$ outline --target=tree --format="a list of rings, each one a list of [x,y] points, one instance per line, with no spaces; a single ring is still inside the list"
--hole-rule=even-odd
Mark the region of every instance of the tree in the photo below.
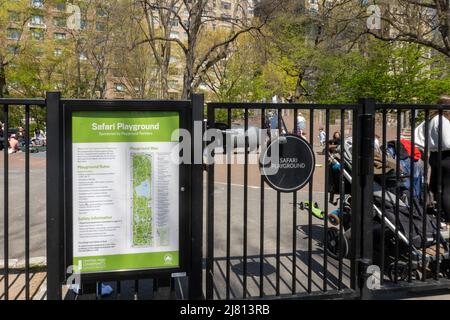
[[[29,7],[29,2],[25,0],[10,1],[6,0],[0,0],[0,97],[3,97],[8,94],[7,72],[7,68],[16,58],[25,45],[26,43],[26,37],[23,36],[25,28],[30,17],[31,10]]]
[[[147,43],[151,49],[154,59],[159,70],[159,82],[160,88],[159,97],[166,100],[169,96],[169,67],[172,54],[172,42],[171,33],[173,28],[173,24],[180,12],[181,4],[182,0],[148,0],[144,1],[140,1],[142,8],[144,18],[137,16],[144,25],[140,27],[144,40],[136,39],[134,47],[138,44]]]
[[[135,44],[150,43],[154,46],[160,43],[165,46],[175,43],[181,51],[184,57],[184,69],[182,98],[187,99],[193,91],[197,89],[202,82],[206,73],[220,61],[226,59],[233,45],[238,38],[246,33],[259,32],[268,20],[268,15],[259,21],[250,18],[249,9],[253,2],[248,0],[235,2],[234,8],[231,14],[218,16],[212,14],[213,10],[213,1],[207,0],[199,0],[195,1],[183,0],[169,2],[142,0],[143,4],[149,11],[156,12],[167,19],[158,23],[164,32],[158,34],[146,33],[144,39]],[[163,26],[166,20],[179,25],[187,37],[185,41],[177,37],[167,36],[170,28]],[[223,30],[228,30],[222,38],[215,37],[211,39],[209,29],[219,28],[218,24],[227,25]],[[271,1],[272,5],[269,11],[272,15],[283,1]],[[165,16],[159,13],[165,11]]]
[[[158,90],[154,84],[158,82],[159,75],[157,62],[153,58],[151,50],[149,46],[139,46],[129,51],[130,46],[135,42],[134,37],[136,29],[128,24],[134,21],[126,20],[119,32],[126,37],[122,41],[117,43],[118,48],[115,53],[114,60],[114,65],[113,76],[119,80],[123,85],[127,96],[140,99],[159,97]]]
[[[266,62],[264,52],[264,46],[261,45],[261,37],[255,38],[249,35],[244,35],[235,44],[227,59],[225,59],[214,65],[209,72],[205,73],[202,78],[204,83],[208,89],[206,92],[208,100],[215,100],[225,102],[235,102],[239,101],[254,102],[261,101],[273,92],[269,92],[270,88],[265,85],[265,79],[263,75]]]
[[[270,98],[270,93],[277,93],[286,96],[295,91],[297,100],[310,102],[353,103],[361,96],[372,96],[381,102],[411,102],[434,103],[439,95],[450,92],[449,60],[445,56],[431,53],[428,47],[420,44],[400,42],[386,42],[363,35],[367,24],[361,24],[361,20],[352,20],[348,18],[348,12],[361,12],[361,4],[347,1],[337,1],[316,12],[309,11],[301,7],[282,12],[272,19],[263,30],[266,37],[266,48],[256,52],[265,52],[266,59],[258,60],[257,55],[253,58],[263,65],[255,69],[259,71],[254,79],[261,79],[252,83],[259,87],[251,90],[257,92],[263,92],[266,98]],[[227,84],[233,84],[233,90],[224,92],[230,93],[239,92],[238,86],[245,88],[245,83],[239,83],[240,79],[245,79],[247,71],[252,72],[251,66],[241,74],[238,63],[235,72],[230,72],[232,64],[227,64],[226,72],[222,72],[225,76],[219,83],[227,89]],[[246,55],[241,50],[230,58],[230,63],[236,58]]]
[[[385,25],[382,30],[368,29],[367,33],[381,40],[388,41],[416,43],[433,49],[450,58],[450,0],[396,0],[394,1],[374,1],[374,4],[379,5],[381,13],[380,18]],[[375,14],[369,11],[367,17]]]

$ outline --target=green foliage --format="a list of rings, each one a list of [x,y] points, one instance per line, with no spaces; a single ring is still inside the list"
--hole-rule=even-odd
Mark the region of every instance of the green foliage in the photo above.
[[[435,103],[441,95],[450,93],[450,60],[442,55],[416,44],[403,43],[388,43],[373,39],[363,39],[352,49],[331,46],[327,43],[319,45],[308,40],[310,36],[304,32],[304,24],[294,19],[284,19],[271,28],[271,32],[277,32],[273,42],[267,43],[267,59],[257,59],[257,50],[252,52],[256,57],[252,59],[263,63],[255,66],[238,59],[240,55],[232,57],[238,66],[245,65],[233,72],[228,73],[226,79],[221,81],[227,94],[218,96],[219,100],[228,101],[243,101],[241,92],[258,92],[257,99],[268,99],[275,94],[286,98],[295,92],[297,101],[321,103],[354,103],[361,97],[375,97],[379,102],[416,103]],[[233,90],[229,90],[228,83],[238,76],[240,80],[234,83]]]
[[[362,55],[358,52],[351,52],[344,55],[340,54],[324,56],[318,67],[318,80],[315,88],[310,88],[315,92],[314,101],[333,103],[355,102],[360,97],[374,97],[380,102],[387,103],[391,102],[404,103],[435,103],[440,95],[450,92],[450,76],[447,71],[450,65],[442,56],[426,57],[427,50],[415,44],[393,44],[381,42],[375,40],[370,45],[366,55]]]

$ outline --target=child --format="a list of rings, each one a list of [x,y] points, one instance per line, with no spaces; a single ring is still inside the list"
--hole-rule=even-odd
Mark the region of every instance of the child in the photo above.
[[[319,137],[320,145],[323,146],[325,145],[326,141],[326,134],[323,128],[320,128],[319,133]]]

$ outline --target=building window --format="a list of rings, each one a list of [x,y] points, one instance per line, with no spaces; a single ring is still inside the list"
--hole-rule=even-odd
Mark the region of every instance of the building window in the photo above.
[[[80,23],[80,28],[81,30],[85,30],[87,29],[87,25],[88,25],[86,20],[81,20]]]
[[[60,17],[55,17],[53,21],[54,25],[54,26],[58,27],[62,27],[63,28],[67,26],[67,22],[66,18]]]
[[[37,40],[40,41],[44,39],[44,32],[42,30],[38,29],[31,29],[31,36],[33,40]]]
[[[31,6],[34,8],[43,8],[44,4],[44,0],[32,0],[31,2]]]
[[[58,2],[55,6],[57,11],[66,11],[66,4],[63,2],[59,3]]]
[[[14,22],[20,21],[19,20],[20,18],[20,14],[18,12],[14,11],[10,11],[8,12],[9,20],[9,21]]]
[[[80,61],[86,61],[87,59],[87,55],[84,53],[80,53],[79,58]]]
[[[58,48],[55,48],[54,52],[54,56],[57,57],[61,57],[63,53],[62,49]]]
[[[61,33],[57,32],[58,33],[54,33],[54,39],[57,40],[64,40],[66,39],[66,35],[65,33]]]
[[[54,86],[54,90],[60,90],[64,89],[64,83],[62,82],[56,82]]]
[[[123,93],[125,90],[125,88],[123,84],[121,83],[115,83],[114,85],[114,89],[116,92]]]
[[[31,19],[31,23],[34,25],[43,25],[44,23],[44,17],[40,15],[32,15]]]
[[[101,22],[97,22],[96,25],[96,30],[99,31],[105,31],[106,29],[106,24]]]
[[[177,89],[179,87],[178,82],[177,80],[169,80],[168,84],[170,89]]]
[[[173,39],[179,39],[180,35],[179,37],[179,32],[175,31],[172,31],[170,34],[170,38]]]
[[[7,48],[7,52],[10,54],[18,54],[19,52],[19,47],[15,45],[8,45]]]
[[[230,2],[222,1],[221,3],[222,9],[227,10],[231,10],[231,4]]]
[[[11,40],[19,40],[21,36],[21,34],[20,30],[11,28],[7,30],[7,38]]]
[[[106,17],[107,15],[107,14],[106,10],[105,10],[101,8],[97,8],[96,11],[97,16],[100,17]]]

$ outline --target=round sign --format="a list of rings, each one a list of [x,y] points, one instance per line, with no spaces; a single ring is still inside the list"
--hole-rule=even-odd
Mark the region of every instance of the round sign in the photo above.
[[[294,192],[299,190],[305,186],[312,178],[315,168],[315,156],[311,146],[306,140],[298,136],[292,135],[283,135],[271,143],[270,145],[262,155],[261,163],[261,172],[270,186],[276,190],[283,192]]]

